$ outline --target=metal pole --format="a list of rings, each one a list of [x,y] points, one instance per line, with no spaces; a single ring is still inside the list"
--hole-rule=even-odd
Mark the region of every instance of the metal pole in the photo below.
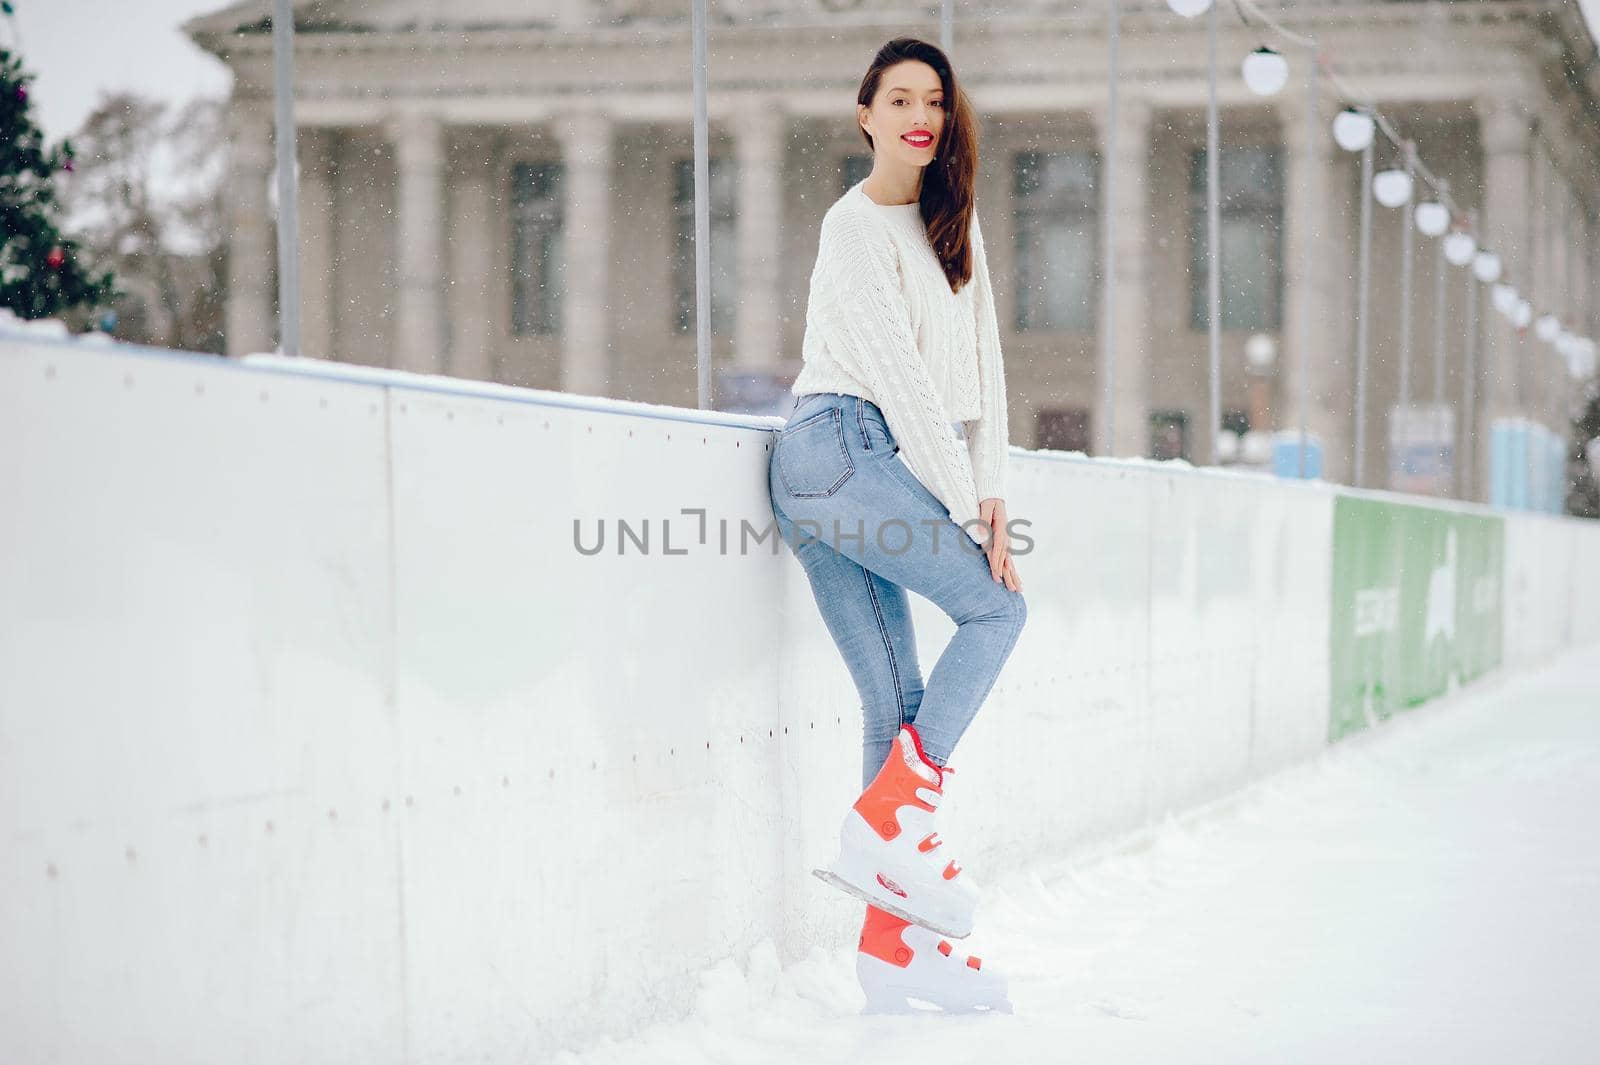
[[[1585,314],[1588,324],[1587,335],[1590,339],[1600,341],[1600,240],[1596,239],[1595,229],[1600,226],[1600,213],[1586,212],[1585,227]]]
[[[1435,276],[1433,307],[1433,379],[1432,402],[1434,409],[1435,426],[1443,416],[1445,379],[1444,366],[1444,329],[1446,293],[1445,280],[1447,265],[1443,252],[1444,236],[1435,238],[1434,270]],[[1436,437],[1440,442],[1437,456],[1441,464],[1444,457],[1444,448],[1442,438]],[[1436,479],[1436,490],[1442,494],[1447,491],[1447,486]]]
[[[296,154],[296,136],[293,111],[294,68],[293,63],[294,31],[290,0],[276,0],[273,18],[275,122],[275,151],[277,174],[277,236],[278,258],[279,353],[293,356],[300,354],[300,276],[299,271]]]
[[[1444,403],[1445,381],[1445,322],[1447,315],[1445,281],[1448,265],[1443,253],[1445,236],[1441,235],[1435,242],[1435,280],[1433,328],[1434,347],[1433,372],[1433,403],[1441,408]],[[1448,197],[1448,183],[1440,182],[1440,201]]]
[[[1546,188],[1540,208],[1542,216],[1542,261],[1541,312],[1554,314],[1557,310],[1558,295],[1564,286],[1564,274],[1558,275],[1553,272],[1555,260],[1555,236],[1550,229],[1555,216],[1550,201],[1561,192],[1561,176],[1555,167],[1553,156],[1546,167]],[[1551,351],[1543,341],[1537,341],[1536,379],[1540,386],[1540,402],[1553,422],[1559,423],[1560,412],[1556,405],[1560,390],[1559,379],[1552,371]]]
[[[953,0],[942,0],[941,9],[941,48],[948,57],[953,47]]]
[[[1296,356],[1299,367],[1300,386],[1299,409],[1298,478],[1306,478],[1307,424],[1310,400],[1308,363],[1310,358],[1311,323],[1309,314],[1301,314]],[[1319,93],[1318,78],[1320,58],[1313,38],[1307,83],[1306,134],[1306,159],[1316,160],[1316,146],[1319,135]],[[1312,274],[1315,262],[1314,241],[1306,239],[1302,241],[1302,285],[1312,289]],[[1310,197],[1318,190],[1310,188],[1303,190],[1303,195]]]
[[[1470,268],[1464,271],[1466,278],[1466,300],[1462,413],[1458,429],[1460,445],[1458,449],[1457,463],[1460,486],[1458,496],[1464,500],[1471,500],[1476,491],[1476,479],[1474,475],[1477,463],[1477,450],[1475,436],[1475,420],[1478,332],[1478,283]],[[1476,209],[1469,212],[1469,227],[1474,232],[1478,232],[1478,218]]]
[[[1534,315],[1533,338],[1528,343],[1532,377],[1530,397],[1536,416],[1535,421],[1542,425],[1548,413],[1548,390],[1545,380],[1544,366],[1546,362],[1544,344],[1537,337],[1537,320],[1549,311],[1551,281],[1550,268],[1551,264],[1549,223],[1550,217],[1549,205],[1550,177],[1553,160],[1546,159],[1542,168],[1544,172],[1542,182],[1536,175],[1535,184],[1539,191],[1537,207],[1530,201],[1530,216],[1537,212],[1533,227],[1534,251],[1530,253],[1528,297],[1532,303]]]
[[[1357,380],[1355,414],[1355,451],[1352,484],[1358,488],[1364,485],[1369,317],[1369,271],[1371,234],[1373,149],[1370,141],[1362,153],[1360,224],[1358,271],[1357,349]]]
[[[1118,89],[1120,61],[1120,0],[1110,0],[1109,47],[1109,87],[1106,119],[1106,149],[1099,177],[1102,239],[1101,304],[1101,335],[1100,372],[1102,384],[1102,409],[1104,413],[1100,455],[1113,455],[1115,444],[1115,288],[1116,248],[1115,217],[1112,200],[1116,185],[1117,163]]]
[[[1220,218],[1218,183],[1219,164],[1218,159],[1219,130],[1216,79],[1217,25],[1218,21],[1217,4],[1212,2],[1208,16],[1208,109],[1207,132],[1208,263],[1209,370],[1210,392],[1207,451],[1210,465],[1218,465],[1218,440],[1220,429]]]
[[[1600,240],[1596,239],[1595,229],[1600,225],[1600,214],[1585,210],[1585,293],[1584,302],[1587,325],[1586,335],[1592,340],[1600,341]]]
[[[698,408],[702,410],[713,409],[714,402],[710,363],[710,269],[709,226],[709,143],[706,76],[707,58],[707,0],[692,0],[692,56],[693,80],[694,223]]]
[[[1399,404],[1401,423],[1409,429],[1408,421],[1411,396],[1411,338],[1415,251],[1414,207],[1416,198],[1414,192],[1401,211],[1403,223],[1400,303],[1401,309],[1399,367]],[[1408,140],[1402,146],[1406,172],[1415,190],[1415,159],[1413,143]]]
[[[1518,266],[1524,270],[1522,298],[1533,301],[1535,284],[1535,243],[1537,236],[1535,229],[1536,170],[1539,162],[1536,140],[1537,122],[1535,118],[1535,136],[1530,137],[1530,158],[1525,177],[1525,212],[1522,248]],[[1513,324],[1516,338],[1504,354],[1512,360],[1516,401],[1519,416],[1528,416],[1528,395],[1532,390],[1524,385],[1526,352],[1520,349],[1525,345],[1526,329]]]
[[[1558,277],[1563,330],[1577,331],[1577,325],[1574,318],[1575,298],[1573,287],[1574,274],[1571,249],[1574,236],[1572,224],[1572,205],[1574,190],[1563,183],[1561,214],[1561,271]],[[1565,441],[1573,415],[1570,364],[1564,354],[1558,350],[1554,357],[1555,369],[1554,374],[1557,423],[1557,435]],[[1556,502],[1557,513],[1565,510],[1564,499]],[[1563,485],[1567,481],[1563,474]]]
[[[1562,244],[1562,267],[1559,284],[1563,299],[1562,315],[1564,330],[1573,333],[1582,332],[1577,313],[1576,287],[1574,281],[1576,274],[1573,251],[1573,242],[1576,236],[1573,224],[1573,209],[1577,191],[1569,185],[1564,188],[1562,207],[1562,224],[1561,228]],[[1567,390],[1566,382],[1571,380],[1568,363],[1563,355],[1559,362],[1563,393]]]

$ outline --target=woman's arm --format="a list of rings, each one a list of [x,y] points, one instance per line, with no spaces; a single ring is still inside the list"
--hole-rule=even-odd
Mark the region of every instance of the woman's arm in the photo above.
[[[995,302],[981,228],[975,211],[973,221],[975,310],[981,414],[969,433],[969,448],[976,492],[979,499],[1005,498],[1009,457],[1007,395]]]
[[[947,507],[953,520],[964,528],[975,543],[983,544],[977,493],[967,456],[963,454],[916,342],[905,297],[901,289],[894,250],[885,235],[854,211],[840,210],[825,219],[819,248],[834,289],[831,309],[825,314],[830,352],[870,388],[911,472]]]

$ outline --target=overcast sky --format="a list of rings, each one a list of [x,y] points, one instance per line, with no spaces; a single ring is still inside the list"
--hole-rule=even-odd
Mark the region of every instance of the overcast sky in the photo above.
[[[104,92],[131,89],[177,103],[199,95],[226,97],[232,80],[226,66],[191,43],[178,28],[182,22],[195,15],[224,8],[229,0],[12,0],[16,13],[13,26],[0,25],[0,42],[21,52],[27,69],[36,75],[32,91],[35,115],[52,143],[70,134],[80,125]]]
[[[13,0],[16,11],[12,26],[0,17],[0,43],[15,49],[20,31],[20,50],[29,69],[38,76],[34,84],[35,112],[50,141],[58,140],[75,130],[105,91],[131,88],[178,104],[198,95],[227,96],[232,78],[224,65],[189,42],[178,27],[188,18],[228,6],[229,0]],[[1580,0],[1592,32],[1600,38],[1600,0]]]

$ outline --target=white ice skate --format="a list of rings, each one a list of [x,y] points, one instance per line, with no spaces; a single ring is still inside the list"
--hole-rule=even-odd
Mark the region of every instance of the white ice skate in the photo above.
[[[1006,976],[984,965],[980,958],[956,953],[948,940],[927,929],[897,917],[877,907],[869,906],[858,946],[856,972],[867,1001],[863,1013],[908,1013],[919,1009],[913,1002],[925,1002],[948,1012],[1012,1012]]]
[[[816,876],[867,902],[946,936],[962,939],[971,933],[979,889],[944,850],[934,822],[934,813],[943,796],[942,778],[953,770],[927,762],[913,726],[903,726],[881,770],[846,815],[841,829],[841,852],[829,868],[813,870]]]

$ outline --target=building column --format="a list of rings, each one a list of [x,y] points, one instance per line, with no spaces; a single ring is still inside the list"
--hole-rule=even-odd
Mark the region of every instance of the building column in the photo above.
[[[459,133],[451,155],[457,164],[451,175],[452,190],[448,244],[451,280],[449,319],[451,323],[449,374],[454,377],[486,381],[493,380],[492,348],[499,331],[496,324],[509,321],[509,307],[496,307],[490,273],[501,259],[490,249],[504,246],[509,239],[508,213],[503,199],[495,194],[507,183],[503,133]]]
[[[787,137],[787,120],[780,106],[770,98],[758,97],[743,104],[747,110],[736,123],[737,195],[737,252],[739,283],[733,370],[742,373],[771,372],[781,363],[780,282],[781,230],[784,201],[782,159]]]
[[[610,350],[610,286],[613,146],[614,122],[610,116],[594,110],[562,115],[551,124],[563,151],[563,244],[565,260],[565,302],[559,315],[562,325],[561,390],[575,394],[604,396],[610,393],[612,362]]]
[[[385,130],[394,147],[397,173],[397,316],[393,368],[420,373],[440,373],[446,363],[447,323],[440,269],[444,261],[443,228],[444,198],[443,174],[445,126],[438,117],[419,112],[392,116]]]
[[[334,129],[304,129],[299,130],[301,299],[301,355],[336,359],[333,343],[335,237],[332,171],[339,136]]]
[[[1277,108],[1286,165],[1284,184],[1284,311],[1278,367],[1282,384],[1279,428],[1297,433],[1301,425],[1322,443],[1322,480],[1347,483],[1352,479],[1353,428],[1350,413],[1354,387],[1354,362],[1345,346],[1347,315],[1340,315],[1332,267],[1345,245],[1340,227],[1334,146],[1328,133],[1337,110],[1323,103],[1310,118],[1318,134],[1307,139],[1308,102],[1287,90]]]
[[[1125,90],[1118,99],[1114,172],[1109,183],[1104,163],[1099,171],[1101,240],[1114,239],[1114,275],[1101,281],[1110,287],[1110,325],[1113,330],[1112,407],[1107,411],[1103,389],[1097,384],[1094,405],[1096,450],[1105,448],[1107,422],[1111,427],[1110,454],[1127,457],[1147,456],[1151,450],[1149,419],[1149,330],[1151,293],[1149,180],[1152,105]],[[1111,129],[1105,107],[1093,111],[1101,160],[1112,160],[1109,144]],[[1103,293],[1095,317],[1105,313]]]
[[[1530,117],[1516,101],[1500,97],[1486,97],[1474,101],[1484,158],[1482,243],[1502,258],[1502,278],[1517,286],[1526,296],[1531,280],[1528,224],[1531,133]],[[1524,397],[1519,389],[1516,376],[1528,356],[1520,331],[1492,307],[1487,286],[1482,293],[1480,316],[1485,319],[1479,393],[1483,398],[1483,413],[1477,421],[1477,475],[1472,479],[1484,500],[1490,498],[1490,425],[1496,418],[1523,413]]]
[[[273,350],[276,345],[276,296],[272,262],[275,233],[268,202],[268,185],[274,165],[274,135],[269,113],[263,110],[237,106],[229,110],[229,173],[227,186],[228,284],[225,315],[226,353],[231,356]]]

